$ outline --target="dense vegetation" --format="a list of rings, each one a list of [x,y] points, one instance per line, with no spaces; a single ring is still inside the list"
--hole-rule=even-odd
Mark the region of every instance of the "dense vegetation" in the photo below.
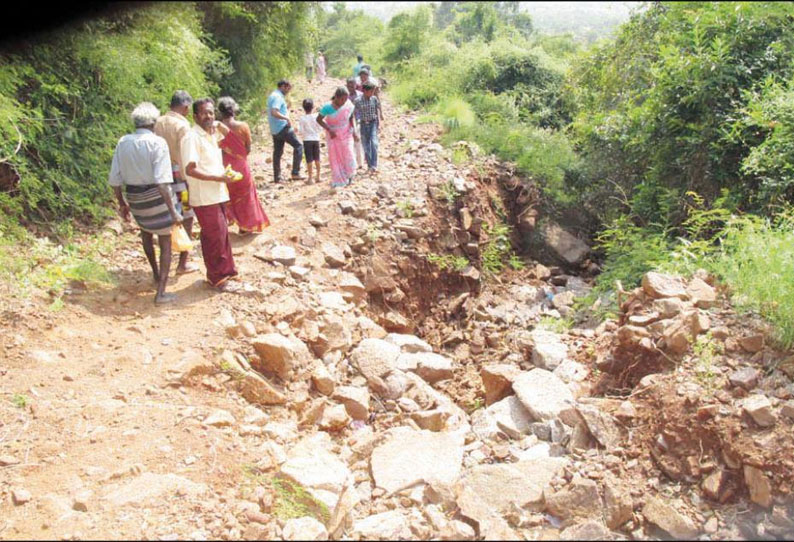
[[[109,215],[107,169],[117,137],[130,130],[128,114],[134,103],[148,99],[164,110],[172,90],[183,87],[195,96],[232,94],[254,122],[275,79],[299,71],[305,50],[325,50],[331,76],[347,77],[360,52],[378,77],[388,78],[391,97],[445,125],[447,144],[463,139],[512,162],[543,190],[545,212],[563,219],[568,227],[596,240],[604,263],[595,294],[608,297],[616,280],[631,288],[649,268],[689,271],[702,266],[725,278],[742,303],[778,323],[784,343],[794,344],[794,280],[785,267],[794,257],[790,203],[794,193],[794,8],[789,3],[697,2],[644,3],[612,36],[587,46],[570,35],[543,36],[517,2],[440,2],[394,16],[388,23],[337,3],[326,11],[317,3],[214,2],[147,5],[36,37],[0,54],[0,238],[20,225],[67,237],[73,223],[96,223]]]
[[[778,324],[784,344],[793,344],[794,280],[782,269],[794,256],[790,202],[794,194],[794,42],[794,8],[789,3],[694,2],[645,4],[611,37],[586,48],[569,36],[543,36],[534,31],[532,21],[519,12],[515,2],[442,2],[393,17],[379,38],[369,41],[367,51],[390,80],[392,97],[412,108],[422,108],[447,127],[447,142],[465,139],[514,163],[542,187],[547,212],[565,218],[567,225],[595,238],[605,259],[595,295],[609,295],[617,279],[632,288],[645,271],[656,268],[687,272],[703,266],[721,276],[734,288],[742,304],[760,311]],[[356,19],[358,26],[368,26],[366,15],[337,9],[336,20]]]
[[[317,8],[316,3],[293,3],[225,2],[221,3],[169,3],[146,5],[30,38],[0,53],[0,231],[8,233],[20,221],[33,228],[67,237],[74,218],[81,222],[96,222],[110,215],[107,173],[115,144],[120,136],[131,131],[129,113],[135,104],[146,99],[165,111],[174,89],[185,89],[194,96],[232,94],[250,115],[260,112],[265,92],[277,79],[293,72],[298,67],[313,30],[311,13]]]

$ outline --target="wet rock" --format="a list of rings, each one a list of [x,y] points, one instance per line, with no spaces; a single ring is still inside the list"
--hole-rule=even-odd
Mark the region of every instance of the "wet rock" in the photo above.
[[[758,394],[747,397],[742,403],[743,410],[761,427],[769,427],[775,425],[777,418],[773,410],[769,400],[765,395]]]
[[[600,521],[594,520],[590,520],[583,523],[569,527],[564,530],[560,533],[560,540],[568,541],[569,540],[573,541],[582,540],[592,541],[603,540],[613,540],[612,534]]]
[[[347,262],[347,259],[342,249],[337,246],[330,243],[324,243],[322,246],[322,251],[326,263],[332,268],[339,268],[344,267]]]
[[[523,435],[530,434],[533,420],[532,416],[516,396],[508,396],[484,409],[480,409],[474,412],[471,417],[472,423],[472,429],[479,438],[485,440],[494,438],[501,431],[513,438],[519,438]]]
[[[328,533],[325,526],[313,517],[306,517],[296,518],[287,520],[282,529],[282,539],[290,541],[297,540],[307,540],[311,541],[328,540]]]
[[[744,465],[743,471],[744,473],[744,479],[749,491],[751,500],[756,503],[764,507],[769,508],[772,504],[771,484],[763,472],[759,469],[749,465]]]
[[[692,520],[671,506],[654,497],[648,497],[642,511],[643,515],[647,521],[658,527],[674,538],[679,539],[694,539],[700,532]]]
[[[642,279],[642,287],[646,294],[655,299],[664,298],[674,298],[686,299],[689,297],[686,291],[685,286],[680,277],[675,277],[670,275],[654,272],[647,272]]]
[[[370,516],[366,518],[355,521],[353,526],[352,533],[353,536],[364,540],[407,540],[413,538],[408,521],[400,512],[394,510]]]
[[[513,388],[520,401],[536,420],[550,420],[573,411],[573,396],[566,384],[552,373],[543,369],[532,369],[531,371],[520,374],[513,382]]]
[[[486,364],[481,367],[480,374],[485,392],[485,405],[489,406],[498,401],[514,393],[512,387],[512,381],[522,372],[516,366],[505,364]]]
[[[311,354],[305,344],[297,338],[285,336],[275,333],[258,336],[253,342],[253,346],[258,355],[258,359],[252,359],[252,366],[261,372],[270,372],[276,374],[283,379],[288,379],[297,371],[305,367],[312,359]]]
[[[402,353],[413,353],[432,352],[432,347],[426,342],[413,335],[389,333],[384,340],[397,346],[400,347]]]
[[[546,495],[546,510],[555,516],[565,520],[576,518],[582,518],[593,517],[600,513],[602,507],[597,485],[593,480],[579,477],[574,477],[569,486],[559,491]]]
[[[693,278],[690,282],[686,289],[686,291],[690,298],[698,308],[711,308],[716,302],[717,298],[716,291],[708,284],[699,278]]]
[[[423,481],[427,483],[434,481],[445,483],[453,483],[460,474],[463,456],[463,440],[451,434],[433,432],[425,430],[419,431],[404,427],[397,427],[387,431],[384,442],[373,450],[371,458],[371,470],[376,486],[392,493]]]
[[[760,375],[759,371],[750,367],[745,367],[736,371],[730,375],[729,380],[732,385],[741,387],[749,391],[757,385]]]
[[[532,331],[530,335],[533,342],[532,363],[539,368],[552,371],[564,361],[568,355],[568,348],[560,339],[558,334],[544,330],[537,329]]]
[[[341,386],[336,389],[332,397],[333,399],[338,401],[343,404],[348,414],[355,420],[367,420],[369,416],[370,396],[369,392],[365,388],[350,386]]]

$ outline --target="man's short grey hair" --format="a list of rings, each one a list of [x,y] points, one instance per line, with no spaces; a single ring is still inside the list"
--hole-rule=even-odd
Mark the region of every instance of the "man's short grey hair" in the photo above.
[[[136,106],[131,115],[135,128],[139,128],[153,126],[160,115],[159,111],[154,104],[147,102],[143,102]]]
[[[189,106],[192,104],[193,100],[191,96],[187,91],[181,90],[176,90],[173,95],[170,104],[171,109],[175,107]]]

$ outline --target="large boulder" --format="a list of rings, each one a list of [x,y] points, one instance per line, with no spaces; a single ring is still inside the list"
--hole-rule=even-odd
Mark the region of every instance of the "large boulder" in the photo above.
[[[537,367],[551,371],[558,367],[568,357],[568,348],[560,339],[558,334],[542,329],[535,329],[530,334],[533,346],[532,357],[532,363]]]
[[[571,266],[577,265],[582,262],[590,250],[589,246],[581,240],[562,228],[558,223],[548,219],[544,219],[540,223],[533,238],[534,242],[531,246],[542,246],[546,255],[559,262]]]
[[[250,362],[254,368],[263,373],[273,373],[286,380],[293,376],[296,372],[306,367],[313,358],[307,346],[297,338],[284,336],[276,333],[270,333],[256,337],[253,341],[253,345],[260,359],[254,359]]]
[[[401,353],[400,348],[394,344],[378,339],[363,339],[350,355],[350,360],[353,366],[357,368],[366,379],[370,386],[378,393],[391,398],[396,392],[401,390],[390,389],[385,379],[394,371],[398,371],[396,362]]]
[[[472,430],[481,440],[492,439],[501,431],[512,438],[519,438],[530,433],[533,418],[517,397],[513,395],[505,398],[484,409],[477,410],[471,415]]]
[[[371,457],[371,470],[376,486],[385,489],[389,494],[422,482],[429,483],[436,482],[451,484],[457,480],[461,471],[463,456],[463,439],[455,435],[424,430],[418,431],[405,427],[399,427],[388,430],[383,442],[373,450]]]
[[[688,299],[689,295],[686,291],[686,287],[683,281],[680,277],[673,276],[656,272],[647,272],[642,279],[642,287],[646,294],[654,299],[667,298],[673,298]]]
[[[537,421],[546,421],[562,417],[569,417],[573,411],[574,398],[568,386],[559,378],[547,370],[537,368],[519,375],[513,382],[513,388],[520,401]]]
[[[463,514],[476,521],[487,519],[491,514],[504,515],[512,511],[514,507],[533,509],[538,512],[542,508],[544,491],[548,491],[550,482],[563,468],[567,460],[560,458],[541,458],[509,463],[476,466],[466,473],[456,484],[457,503]]]
[[[281,465],[280,474],[288,479],[301,485],[321,501],[333,509],[347,481],[351,474],[345,463],[338,458],[331,450],[334,444],[326,432],[318,432],[301,440],[288,452],[286,461]]]

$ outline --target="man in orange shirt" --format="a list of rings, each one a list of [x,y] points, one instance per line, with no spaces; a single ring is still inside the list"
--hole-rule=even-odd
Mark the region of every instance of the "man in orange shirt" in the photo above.
[[[183,201],[182,193],[187,191],[187,185],[184,179],[184,172],[181,166],[180,149],[182,138],[190,129],[190,123],[187,119],[193,99],[188,92],[181,90],[177,90],[172,97],[170,105],[170,111],[158,118],[154,128],[154,133],[165,139],[168,145],[174,183],[171,187],[176,194],[178,203]],[[178,265],[175,271],[177,275],[198,271],[198,266],[193,263],[188,263],[189,252],[185,251],[180,253]],[[191,236],[193,221],[195,214],[186,204],[182,206],[183,225],[188,235]]]

